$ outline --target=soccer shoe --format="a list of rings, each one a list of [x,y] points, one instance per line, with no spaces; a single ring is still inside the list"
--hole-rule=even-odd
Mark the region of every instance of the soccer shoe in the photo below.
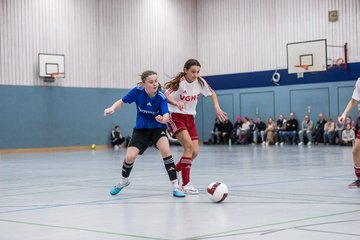
[[[130,184],[130,183],[127,179],[125,182],[121,183],[118,184],[111,189],[110,193],[111,195],[115,195],[119,193],[122,189]]]
[[[348,186],[349,189],[353,189],[360,188],[360,179],[357,180],[350,184]]]
[[[185,197],[185,193],[183,192],[178,188],[174,188],[173,191],[173,196],[176,197]]]
[[[186,193],[184,194],[195,195],[199,194],[198,188],[197,190],[190,182],[184,186],[182,186],[182,190]]]

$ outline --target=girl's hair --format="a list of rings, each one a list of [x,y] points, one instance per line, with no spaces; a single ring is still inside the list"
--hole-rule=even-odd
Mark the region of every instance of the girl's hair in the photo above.
[[[146,70],[148,71],[145,71],[140,75],[141,81],[142,82],[138,82],[137,85],[141,86],[144,82],[145,83],[146,78],[152,75],[157,75],[157,73],[156,72],[151,70]],[[161,84],[159,83],[158,82],[159,86],[158,88],[161,90]]]
[[[186,74],[184,71],[179,73],[178,73],[172,80],[164,84],[165,89],[167,89],[171,88],[175,91],[177,91],[178,90],[181,78],[185,76]],[[193,66],[197,66],[201,67],[201,66],[198,60],[194,59],[190,59],[186,61],[183,68],[187,70],[188,70]],[[200,78],[198,78],[198,80],[202,88],[205,84],[204,81]]]
[[[152,75],[157,75],[157,74],[156,72],[151,70],[146,70],[148,71],[144,71],[140,76],[141,78],[141,82],[144,83],[147,77],[151,76]]]

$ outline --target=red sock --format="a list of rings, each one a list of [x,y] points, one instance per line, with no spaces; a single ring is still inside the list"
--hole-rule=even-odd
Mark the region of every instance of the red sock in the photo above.
[[[354,165],[355,175],[356,175],[359,180],[360,178],[360,167],[355,167]]]
[[[190,171],[192,163],[192,159],[187,157],[182,157],[180,161],[181,163],[182,176],[183,186],[189,183],[190,181]]]

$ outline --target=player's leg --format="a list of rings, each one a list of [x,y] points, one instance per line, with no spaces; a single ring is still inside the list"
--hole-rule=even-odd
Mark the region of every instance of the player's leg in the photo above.
[[[185,131],[181,132],[179,138],[182,139],[178,141],[182,141],[185,151],[184,149],[184,154],[181,160],[182,164],[182,166],[183,190],[188,194],[197,194],[200,192],[191,184],[190,177],[190,172],[192,164],[192,162],[197,156],[199,151],[199,147],[198,134],[196,128],[195,122],[193,116],[189,115],[187,121],[187,131]],[[189,155],[190,153],[191,159],[187,158]]]
[[[184,114],[172,113],[169,122],[167,123],[168,127],[168,131],[177,139],[182,146],[183,148],[183,155],[187,150],[187,148],[183,145],[181,141],[179,141],[178,136],[182,137],[180,133],[183,131],[187,131],[186,120],[186,115]],[[182,169],[181,158],[176,164],[176,171],[178,172],[182,171]],[[190,157],[189,153],[186,154]]]
[[[130,183],[128,179],[134,164],[134,162],[136,158],[139,153],[139,149],[135,147],[129,147],[127,150],[127,151],[122,167],[122,177],[119,183],[111,189],[110,193],[111,195],[115,195],[119,193],[122,189],[130,184]]]
[[[353,160],[354,164],[354,168],[355,174],[357,179],[347,187],[352,188],[360,188],[360,131],[359,131],[356,137],[354,145],[352,151]]]
[[[184,169],[183,170],[184,167],[187,168],[187,166],[191,166],[191,162],[193,154],[193,146],[191,138],[187,130],[184,130],[177,133],[176,137],[182,146],[183,148],[183,153],[181,158],[179,162],[176,167],[178,171],[180,165],[180,170],[183,171]],[[184,179],[183,179],[183,181],[189,181]]]
[[[163,159],[166,171],[167,171],[170,180],[173,187],[173,196],[178,197],[185,197],[185,195],[180,189],[178,181],[177,176],[175,165],[173,158],[171,154],[168,138],[166,136],[161,136],[156,142],[156,146],[159,150]]]
[[[111,195],[115,195],[119,193],[122,189],[130,184],[129,179],[130,174],[134,164],[134,162],[137,156],[145,151],[148,146],[148,144],[151,139],[149,133],[146,131],[138,130],[134,130],[134,131],[129,143],[124,161],[122,167],[122,177],[119,183],[111,189],[110,193]]]

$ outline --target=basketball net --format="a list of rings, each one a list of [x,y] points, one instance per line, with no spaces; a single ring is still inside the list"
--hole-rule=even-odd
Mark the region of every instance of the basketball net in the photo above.
[[[299,72],[297,72],[297,78],[300,79],[298,78],[303,78],[304,76],[304,72],[308,70],[309,69],[309,65],[295,65],[294,67],[298,68],[299,70]]]

